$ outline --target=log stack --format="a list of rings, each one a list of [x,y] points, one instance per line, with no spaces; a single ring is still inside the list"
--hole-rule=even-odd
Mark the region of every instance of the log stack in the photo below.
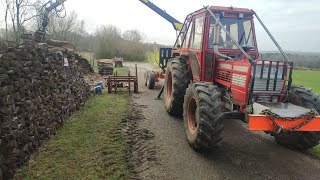
[[[117,57],[113,58],[114,64],[115,62],[115,67],[123,67],[123,60],[124,62],[123,58],[115,58]]]
[[[94,70],[88,60],[84,58],[78,54],[74,54],[77,61],[79,67],[83,74],[89,74],[94,73]]]
[[[29,160],[30,156],[39,146],[43,141],[55,135],[58,128],[60,128],[70,115],[84,105],[90,94],[90,87],[85,81],[81,71],[76,62],[76,58],[73,53],[52,51],[44,44],[38,44],[31,42],[18,48],[10,49],[0,57],[0,179],[12,179],[15,167],[20,166]],[[64,67],[63,57],[67,57],[69,61],[69,67]]]
[[[100,60],[99,60],[97,64],[98,66],[98,70],[100,75],[113,75],[113,60],[111,59],[102,59]]]

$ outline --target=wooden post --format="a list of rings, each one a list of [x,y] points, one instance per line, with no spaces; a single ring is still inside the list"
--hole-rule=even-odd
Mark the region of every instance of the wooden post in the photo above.
[[[131,92],[131,88],[130,75],[130,70],[128,71],[129,83],[128,82],[129,95]]]
[[[112,84],[110,76],[108,76],[108,93],[112,93]]]
[[[138,93],[138,75],[137,68],[137,64],[135,64],[136,78],[136,92],[134,93]]]
[[[115,80],[117,79],[114,79],[114,93],[117,93],[118,88],[118,84],[120,82]]]

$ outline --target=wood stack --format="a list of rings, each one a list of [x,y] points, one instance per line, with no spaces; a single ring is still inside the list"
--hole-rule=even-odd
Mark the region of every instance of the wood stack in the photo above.
[[[30,43],[15,49],[11,49],[0,57],[0,179],[11,179],[13,175],[16,166],[20,166],[27,162],[30,156],[39,146],[43,141],[55,135],[58,128],[60,128],[70,115],[84,105],[90,94],[90,87],[85,81],[81,71],[76,64],[76,58],[73,53],[63,52],[56,52],[49,50],[45,44],[40,45],[30,41]],[[69,61],[69,67],[64,67],[63,57],[67,57]]]
[[[5,52],[7,51],[8,46],[6,42],[1,40],[0,38],[0,56]]]
[[[111,59],[102,59],[100,60],[99,60],[97,64],[98,66],[99,74],[102,75],[113,75],[113,60]]]
[[[123,58],[115,58],[117,57],[113,58],[114,64],[115,62],[115,67],[123,67],[123,60],[124,62]]]
[[[83,74],[87,74],[94,73],[94,71],[91,65],[88,60],[77,54],[75,54],[75,57],[77,61],[78,65],[80,69]]]

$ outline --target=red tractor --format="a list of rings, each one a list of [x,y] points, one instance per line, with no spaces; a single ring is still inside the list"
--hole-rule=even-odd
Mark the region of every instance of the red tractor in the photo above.
[[[227,119],[240,119],[249,124],[249,129],[255,131],[264,131],[274,137],[277,143],[291,148],[306,149],[319,145],[320,135],[320,118],[318,114],[320,110],[320,102],[319,95],[314,94],[311,90],[302,87],[292,86],[292,75],[293,65],[256,13],[252,10],[241,8],[211,6],[199,10],[188,15],[182,27],[173,49],[168,53],[162,53],[160,64],[165,76],[165,83],[159,96],[164,92],[165,107],[168,113],[175,116],[183,115],[185,131],[188,143],[196,150],[209,149],[215,146],[221,139],[221,133],[224,127],[223,121]],[[254,16],[259,21],[279,50],[286,61],[264,60],[260,59],[255,31]],[[167,58],[162,55],[167,54]]]

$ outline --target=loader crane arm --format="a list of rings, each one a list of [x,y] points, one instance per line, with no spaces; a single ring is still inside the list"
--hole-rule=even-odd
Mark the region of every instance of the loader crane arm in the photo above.
[[[152,10],[154,11],[162,17],[171,23],[176,31],[181,31],[182,27],[183,24],[174,18],[163,10],[161,9],[150,1],[148,0],[138,0],[141,2],[151,9]]]
[[[62,5],[67,0],[56,0],[53,4],[51,0],[49,1],[43,5],[40,11],[41,21],[40,25],[41,25],[38,29],[34,34],[34,39],[38,42],[44,42],[46,37],[46,30],[49,22],[49,18],[48,16],[50,12],[54,10],[58,7]]]

